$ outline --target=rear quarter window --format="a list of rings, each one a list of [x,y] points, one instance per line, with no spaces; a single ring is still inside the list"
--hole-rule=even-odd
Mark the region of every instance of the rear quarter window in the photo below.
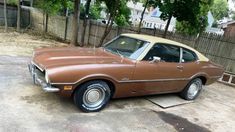
[[[196,53],[190,50],[186,49],[183,48],[183,53],[182,62],[184,63],[189,62],[193,62],[197,60],[197,56]]]

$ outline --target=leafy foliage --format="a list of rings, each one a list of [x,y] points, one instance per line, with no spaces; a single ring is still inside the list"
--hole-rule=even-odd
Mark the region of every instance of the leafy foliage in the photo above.
[[[7,0],[7,3],[11,5],[15,5],[16,7],[18,0]]]
[[[125,0],[120,0],[120,6],[118,11],[117,16],[116,16],[114,21],[118,24],[116,25],[123,26],[128,26],[129,24],[130,14],[131,14],[130,10],[126,5],[127,1]]]
[[[156,4],[159,6],[160,10],[162,13],[160,17],[160,18],[164,20],[168,20],[171,15],[177,19],[177,21],[188,21],[188,22],[193,24],[195,19],[196,19],[197,15],[200,11],[200,1],[198,0],[157,0]]]
[[[129,25],[129,17],[131,13],[129,8],[128,8],[126,4],[127,4],[127,0],[99,0],[100,2],[104,2],[106,6],[106,13],[110,15],[110,16],[114,18],[114,20],[117,24],[117,25],[121,26],[125,26]]]
[[[102,10],[102,8],[100,4],[100,2],[96,2],[95,4],[90,6],[89,17],[91,19],[99,19],[100,18],[100,14]],[[81,14],[80,12],[80,18],[83,19],[85,18],[85,8],[82,4],[80,7]]]
[[[228,15],[229,10],[228,8],[228,4],[226,0],[214,0],[214,2],[212,6],[211,7],[211,11],[215,19],[218,20],[222,19],[223,17],[227,17]]]
[[[235,20],[235,14],[233,14],[232,17],[233,20]]]
[[[194,35],[195,35],[199,33],[204,31],[206,28],[208,24],[208,20],[207,15],[213,2],[213,0],[204,0],[200,2],[200,11],[197,15],[196,13],[195,19],[193,23],[189,23],[191,22],[185,20],[183,21],[177,21],[176,26],[177,33],[178,32],[185,34]]]
[[[70,10],[74,9],[73,8],[73,2],[69,0],[37,0],[36,2],[35,0],[35,5],[37,8],[41,8],[45,13],[50,14],[56,14],[67,8]]]

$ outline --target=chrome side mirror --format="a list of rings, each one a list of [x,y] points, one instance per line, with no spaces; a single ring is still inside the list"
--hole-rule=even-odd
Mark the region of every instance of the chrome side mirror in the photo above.
[[[152,61],[149,62],[152,63],[156,63],[161,61],[161,58],[159,57],[154,56]]]

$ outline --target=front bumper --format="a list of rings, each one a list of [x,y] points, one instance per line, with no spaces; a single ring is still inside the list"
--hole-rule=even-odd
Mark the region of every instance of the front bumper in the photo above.
[[[42,71],[39,70],[34,64],[30,63],[29,65],[28,63],[28,68],[30,73],[32,76],[34,84],[39,85],[40,85],[45,92],[59,92],[60,90],[59,88],[53,87],[49,84],[47,82],[46,84],[45,77],[41,75],[43,75]]]

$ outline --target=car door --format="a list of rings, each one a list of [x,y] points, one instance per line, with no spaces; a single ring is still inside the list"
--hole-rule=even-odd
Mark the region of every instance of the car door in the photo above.
[[[183,66],[180,62],[181,55],[180,54],[180,47],[166,43],[158,43],[153,45],[153,46],[146,55],[143,59],[142,61],[138,61],[136,64],[136,69],[134,73],[133,80],[135,80],[136,84],[136,88],[140,94],[145,94],[165,93],[168,92],[176,91],[178,90],[185,85],[185,81],[182,77]],[[160,58],[160,61],[156,62],[153,61],[154,56],[156,59],[156,57]]]
[[[191,50],[185,48],[181,48],[182,54],[181,64],[183,68],[182,75],[183,78],[187,78],[189,79],[193,77],[195,75],[200,71],[200,62],[196,60],[198,60],[198,59],[197,55]]]

